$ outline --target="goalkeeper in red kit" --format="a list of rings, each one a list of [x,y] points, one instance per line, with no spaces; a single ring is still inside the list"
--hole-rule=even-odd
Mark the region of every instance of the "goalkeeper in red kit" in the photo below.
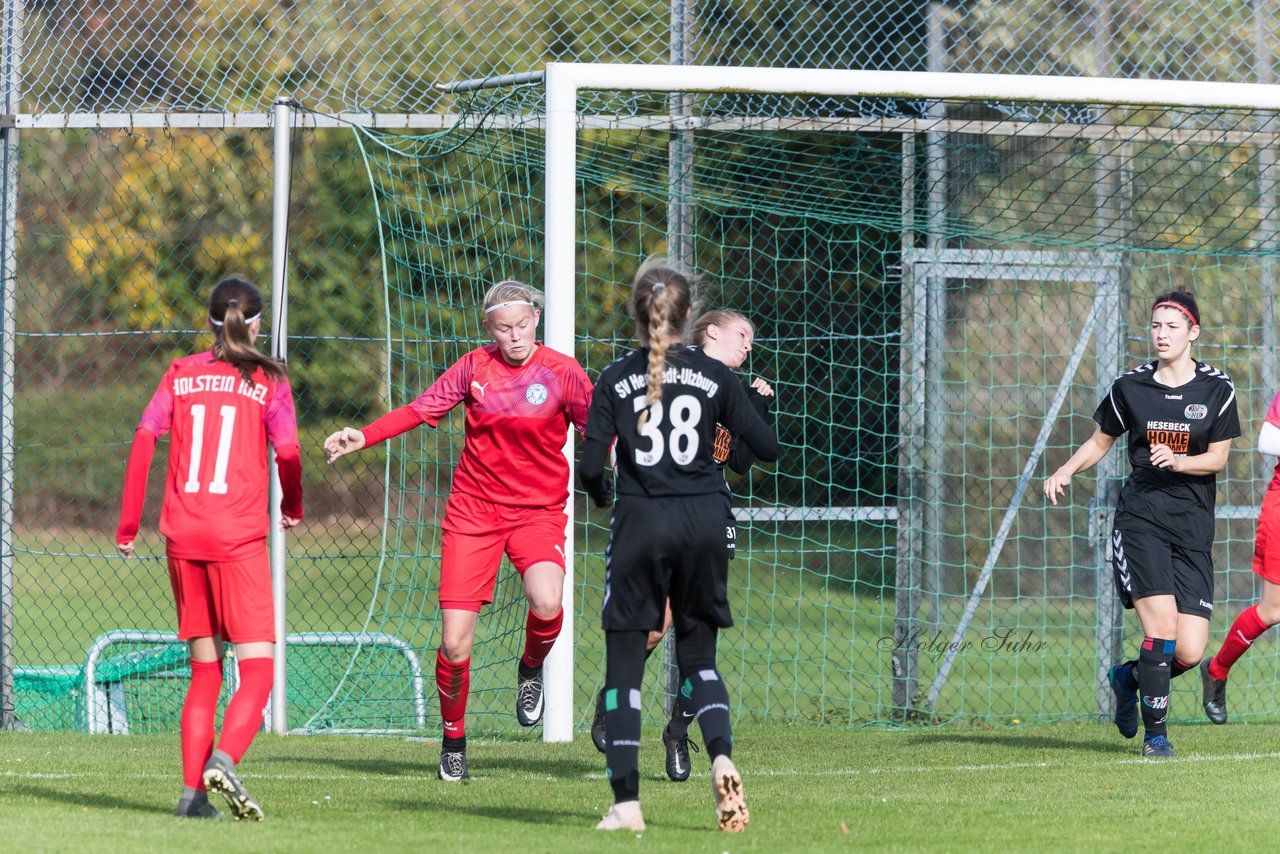
[[[179,638],[189,643],[192,674],[181,717],[181,740],[184,787],[176,811],[180,817],[220,818],[206,791],[223,793],[236,819],[262,820],[264,810],[239,780],[236,767],[259,728],[272,685],[275,626],[268,549],[268,442],[274,447],[282,490],[282,527],[294,527],[302,518],[301,463],[292,390],[283,364],[259,352],[253,345],[261,324],[262,296],[256,287],[238,278],[220,280],[209,297],[208,320],[214,334],[213,349],[175,360],[164,375],[139,422],[128,461],[116,543],[126,557],[134,552],[149,470],[158,437],[171,435],[160,529],[165,538],[169,574],[177,608]],[[215,717],[223,680],[222,661],[227,641],[235,646],[240,682],[225,711],[222,732],[215,749]]]
[[[541,719],[543,708],[542,665],[562,628],[569,465],[563,452],[570,423],[582,432],[590,404],[592,385],[578,362],[535,341],[543,295],[523,283],[506,280],[491,287],[485,297],[484,324],[494,343],[467,352],[414,401],[383,416],[362,429],[344,428],[325,439],[329,461],[424,425],[433,427],[459,403],[465,406],[464,444],[442,520],[441,559],[438,593],[443,632],[435,663],[443,732],[438,778],[451,783],[469,778],[466,753],[465,715],[470,683],[470,660],[480,609],[491,602],[503,553],[521,576],[528,604],[524,649],[516,670],[516,717],[521,726],[533,726]]]

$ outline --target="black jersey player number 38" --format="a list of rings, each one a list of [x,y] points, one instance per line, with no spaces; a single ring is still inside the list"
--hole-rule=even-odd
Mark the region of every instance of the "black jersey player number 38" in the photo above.
[[[664,416],[662,400],[655,403],[649,408],[649,417],[639,429],[640,437],[649,441],[649,448],[636,447],[634,460],[638,466],[654,466],[660,461],[665,451],[669,450],[672,460],[680,465],[686,465],[695,459],[700,445],[698,429],[702,419],[702,406],[699,399],[691,395],[678,395],[672,400],[667,426],[668,437],[664,437],[662,430]],[[634,399],[634,407],[637,414],[645,409],[646,399],[642,396]]]

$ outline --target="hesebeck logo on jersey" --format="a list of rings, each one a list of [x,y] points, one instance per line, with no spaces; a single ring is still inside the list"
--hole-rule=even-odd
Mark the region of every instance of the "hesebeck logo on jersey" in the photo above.
[[[539,383],[535,383],[526,388],[526,400],[533,405],[540,405],[546,401],[548,396],[548,392],[546,387]]]
[[[1185,417],[1192,420],[1199,420],[1203,419],[1207,416],[1208,412],[1207,406],[1200,404],[1189,404],[1184,411]]]

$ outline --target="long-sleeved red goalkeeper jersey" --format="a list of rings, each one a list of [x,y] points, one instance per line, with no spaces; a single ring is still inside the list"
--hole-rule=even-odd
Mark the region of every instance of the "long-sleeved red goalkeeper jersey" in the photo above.
[[[563,506],[569,495],[569,469],[563,450],[569,425],[584,430],[593,387],[577,360],[539,344],[530,360],[520,367],[506,363],[496,343],[467,352],[413,402],[383,416],[362,430],[368,447],[424,423],[434,427],[456,404],[465,403],[465,436],[463,452],[453,478],[452,489],[498,504],[531,507]]]
[[[131,542],[137,534],[146,489],[147,477],[157,438],[172,432],[160,525],[170,557],[214,561],[238,561],[258,554],[268,533],[268,442],[275,448],[282,489],[281,513],[294,518],[302,518],[301,469],[293,394],[288,380],[270,380],[259,368],[251,383],[246,383],[235,366],[215,359],[210,351],[175,360],[162,378],[138,425],[127,468],[117,542]]]

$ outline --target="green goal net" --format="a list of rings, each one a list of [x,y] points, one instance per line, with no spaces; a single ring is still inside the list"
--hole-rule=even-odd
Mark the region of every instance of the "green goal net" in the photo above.
[[[1247,110],[893,98],[583,91],[578,95],[575,354],[592,376],[634,344],[626,307],[631,273],[647,255],[675,255],[702,273],[701,307],[733,307],[753,318],[758,336],[742,378],[765,377],[778,392],[776,426],[785,451],[780,461],[731,478],[741,543],[729,577],[736,625],[721,636],[720,657],[739,719],[848,725],[905,719],[1027,721],[1096,718],[1109,710],[1100,671],[1115,658],[1132,656],[1141,629],[1116,603],[1103,546],[1124,464],[1118,451],[1075,483],[1065,505],[1053,509],[1040,500],[1040,483],[1093,430],[1090,414],[1114,375],[1151,358],[1145,326],[1152,296],[1182,284],[1197,293],[1206,321],[1195,354],[1234,378],[1245,432],[1219,481],[1217,595],[1211,650],[1233,616],[1257,594],[1249,568],[1254,516],[1272,464],[1250,448],[1276,379],[1275,116]],[[483,342],[480,305],[486,286],[509,276],[545,287],[544,90],[524,85],[460,95],[458,123],[430,134],[354,129],[377,204],[387,308],[384,396],[389,407],[409,402],[463,352]],[[440,516],[462,440],[460,412],[434,430],[417,430],[389,443],[383,556],[365,629],[405,639],[429,663],[438,639],[436,592]],[[518,578],[504,566],[496,603],[481,616],[468,717],[479,732],[514,732],[512,688],[525,611]],[[575,721],[584,730],[604,674],[599,625],[608,515],[577,502]],[[1274,656],[1253,654],[1233,674],[1233,716],[1267,715],[1278,676]],[[318,726],[352,726],[362,715],[360,696],[337,690],[314,719]],[[1198,717],[1197,685],[1175,682],[1174,717]],[[661,715],[662,668],[651,665],[645,714]]]

